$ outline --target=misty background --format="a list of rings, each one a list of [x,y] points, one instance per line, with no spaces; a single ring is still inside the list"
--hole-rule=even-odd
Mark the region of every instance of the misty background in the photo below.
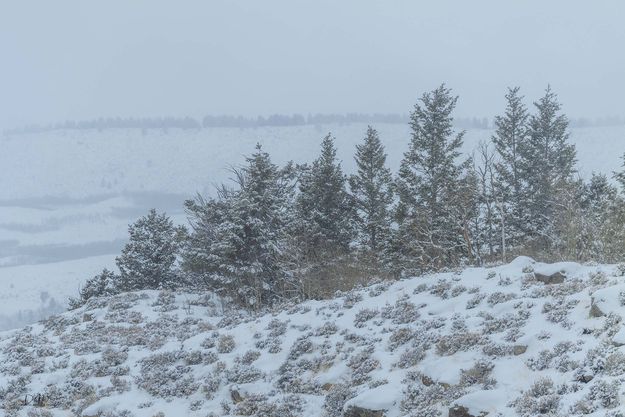
[[[456,114],[491,118],[501,110],[506,86],[520,85],[527,97],[537,97],[550,82],[571,117],[598,117],[624,114],[625,58],[621,48],[625,43],[625,4],[618,0],[593,1],[445,1],[441,2],[387,1],[206,1],[167,2],[150,0],[93,2],[63,1],[48,2],[2,2],[0,6],[0,130],[32,123],[48,123],[104,117],[190,116],[200,118],[206,114],[265,115],[276,113],[315,113],[380,112],[407,113],[421,93],[445,82],[461,97]]]
[[[93,2],[61,1],[0,1],[0,284],[0,330],[20,326],[65,309],[67,299],[104,267],[115,268],[115,258],[127,239],[127,226],[153,207],[168,213],[176,223],[187,224],[182,202],[199,192],[206,195],[231,176],[227,167],[241,163],[259,141],[277,163],[310,161],[317,155],[322,137],[332,131],[344,172],[354,172],[354,148],[366,131],[366,122],[310,122],[310,114],[385,113],[405,118],[392,123],[374,121],[388,152],[388,165],[395,173],[411,136],[405,117],[420,96],[444,82],[460,97],[454,117],[488,124],[503,111],[506,87],[520,85],[529,107],[550,83],[570,119],[617,117],[620,122],[625,115],[625,58],[621,50],[625,42],[625,4],[621,1],[455,1],[433,2],[395,1],[241,1],[225,0],[170,2],[149,0]],[[586,128],[572,125],[571,140],[577,145],[580,175],[587,177],[593,171],[610,174],[620,168],[625,146],[625,125],[621,122]],[[308,123],[287,126],[207,127],[205,115],[243,116],[252,121],[275,114],[300,115]],[[462,152],[472,153],[480,141],[489,141],[492,130],[468,125]],[[108,119],[103,129],[87,124],[85,129],[19,129],[27,125],[55,126],[66,121],[90,121]],[[203,129],[159,129],[160,117],[205,124]],[[156,128],[107,128],[133,118],[149,118]]]

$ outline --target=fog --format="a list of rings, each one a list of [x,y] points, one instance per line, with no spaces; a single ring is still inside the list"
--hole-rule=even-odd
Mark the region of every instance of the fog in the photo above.
[[[53,2],[2,2],[0,9],[0,129],[29,124],[112,116],[130,117],[167,115],[200,117],[206,114],[264,115],[273,113],[360,112],[408,112],[420,94],[445,81],[460,97],[457,115],[491,117],[502,109],[505,86],[520,85],[528,98],[536,98],[550,82],[571,117],[621,115],[625,112],[625,54],[621,53],[625,40],[625,3],[619,0],[593,1],[456,1],[428,2],[402,1],[204,1],[167,2],[150,0],[91,2],[62,0]]]

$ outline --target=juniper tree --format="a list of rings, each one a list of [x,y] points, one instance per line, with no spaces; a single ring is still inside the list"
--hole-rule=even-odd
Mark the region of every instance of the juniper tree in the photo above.
[[[397,184],[399,199],[397,210],[397,218],[399,226],[397,237],[400,241],[396,246],[408,270],[437,268],[456,263],[470,251],[470,236],[468,236],[468,220],[464,213],[464,208],[463,175],[469,168],[469,160],[458,163],[464,132],[454,133],[452,126],[452,113],[458,98],[451,95],[451,90],[442,85],[435,90],[422,96],[421,103],[417,103],[411,115],[412,136],[410,145],[401,163]]]
[[[390,206],[393,200],[392,175],[389,169],[385,166],[386,158],[386,153],[376,130],[369,126],[363,143],[356,146],[356,152],[355,159],[357,167],[357,174],[350,177],[349,182],[355,210],[355,225],[360,248],[378,263],[382,260],[390,234],[391,219]]]
[[[527,139],[522,146],[518,148],[520,155],[520,171],[526,186],[523,202],[527,214],[523,219],[527,224],[527,234],[536,241],[539,247],[548,249],[555,238],[553,227],[558,211],[558,204],[556,200],[556,190],[572,179],[572,175],[575,171],[576,151],[574,145],[569,144],[568,121],[565,115],[559,113],[561,108],[556,96],[548,86],[543,97],[535,104],[537,112],[529,118]]]
[[[497,196],[501,203],[500,208],[504,223],[507,227],[503,230],[502,241],[502,247],[511,244],[518,244],[528,219],[524,210],[524,205],[522,169],[522,148],[527,140],[528,134],[528,123],[529,115],[526,107],[523,103],[523,96],[519,95],[519,87],[509,88],[505,96],[506,102],[505,113],[501,116],[496,116],[494,121],[496,130],[492,138],[498,158],[494,166],[497,176]]]
[[[346,178],[336,157],[336,151],[333,138],[329,133],[323,140],[321,146],[321,155],[309,166],[305,167],[300,179],[299,188],[300,192],[297,198],[296,204],[300,235],[307,257],[314,260],[320,260],[328,255],[335,256],[347,253],[354,236],[353,223],[353,209],[346,188]]]
[[[175,227],[171,219],[164,214],[158,214],[153,208],[148,214],[129,226],[129,241],[122,250],[121,255],[115,259],[120,272],[120,290],[127,291],[145,289],[155,289],[171,287],[176,285],[176,276],[173,270],[180,244],[180,228]]]
[[[215,291],[225,293],[246,306],[259,308],[285,296],[288,290],[292,290],[286,258],[287,247],[292,220],[291,209],[294,189],[293,172],[290,164],[282,169],[272,163],[268,154],[257,145],[256,152],[246,159],[246,165],[233,171],[235,188],[220,187],[216,199],[203,200],[200,196],[196,200],[185,202],[193,230],[184,253],[183,267],[188,271],[204,276]]]

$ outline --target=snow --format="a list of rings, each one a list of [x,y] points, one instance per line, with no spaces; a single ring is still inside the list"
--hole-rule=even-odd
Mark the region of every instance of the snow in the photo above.
[[[398,417],[408,414],[402,405],[411,389],[420,407],[432,406],[443,414],[456,404],[472,411],[504,416],[531,415],[531,385],[546,377],[558,388],[557,402],[560,415],[578,415],[579,401],[595,406],[597,416],[606,414],[607,408],[589,392],[597,386],[625,377],[625,369],[614,360],[625,353],[625,347],[615,343],[623,340],[625,328],[615,317],[625,312],[617,299],[624,286],[619,269],[612,265],[544,264],[523,258],[495,268],[471,268],[378,284],[324,301],[310,301],[257,315],[241,312],[209,294],[146,291],[93,300],[83,307],[29,327],[0,334],[0,384],[7,387],[19,375],[28,376],[22,395],[49,392],[62,399],[72,384],[87,384],[97,395],[71,403],[85,407],[85,414],[129,410],[137,417],[151,417],[161,411],[168,415],[205,417],[208,409],[219,415],[233,415],[261,402],[264,407],[302,404],[293,415],[322,416],[327,395],[343,383],[353,390],[340,409],[356,406],[372,410],[386,410],[386,417]],[[563,284],[547,285],[535,280],[528,268],[544,271],[566,269],[567,277]],[[604,317],[590,317],[590,297],[596,297],[608,311]],[[119,364],[102,367],[107,349],[123,353]],[[378,312],[376,316],[356,326],[354,319],[365,308]],[[420,347],[425,354],[402,366],[403,356]],[[412,304],[420,316],[406,319],[406,303]],[[68,405],[50,407],[56,415],[65,415]],[[493,368],[482,375],[475,369],[480,362]],[[144,361],[173,354],[147,368]],[[232,338],[231,350],[220,347],[223,338]],[[81,266],[88,269],[90,263],[106,263],[106,259],[94,259]],[[579,373],[593,377],[589,383],[579,381]],[[467,303],[477,295],[482,297],[478,304]],[[8,268],[31,268],[30,274],[36,274],[38,266]],[[525,351],[512,352],[515,346],[527,347]],[[233,400],[234,390],[243,402]],[[212,387],[207,395],[202,386]]]

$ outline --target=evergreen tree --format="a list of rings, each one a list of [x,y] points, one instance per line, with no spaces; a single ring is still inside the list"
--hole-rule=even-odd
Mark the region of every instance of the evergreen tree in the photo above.
[[[171,287],[177,285],[176,276],[173,270],[179,247],[181,229],[174,226],[170,218],[164,214],[158,214],[153,208],[148,214],[129,226],[129,241],[122,250],[121,256],[116,258],[116,262],[121,274],[120,279],[120,290],[127,291],[146,289],[157,289]]]
[[[119,276],[115,274],[111,271],[105,268],[103,271],[87,281],[84,286],[80,290],[78,299],[70,298],[69,305],[72,310],[85,304],[90,298],[97,297],[110,296],[120,292],[119,283]]]
[[[317,261],[347,253],[354,236],[353,223],[353,209],[350,201],[350,197],[346,190],[346,177],[343,173],[340,164],[337,160],[333,137],[329,134],[322,140],[321,155],[309,166],[304,168],[299,185],[300,192],[296,204],[298,216],[298,223],[299,235],[304,247],[305,255],[310,260]]]
[[[557,189],[570,180],[575,170],[576,151],[574,145],[568,143],[568,121],[565,115],[559,113],[561,107],[555,95],[548,86],[544,96],[535,104],[537,113],[530,117],[527,140],[518,148],[521,157],[520,164],[520,172],[526,184],[523,201],[527,215],[523,219],[527,225],[527,234],[534,239],[540,248],[549,248],[555,238],[553,226],[556,218],[558,209],[555,197]]]
[[[442,85],[435,90],[422,96],[421,104],[417,103],[411,115],[412,138],[409,149],[404,155],[397,180],[399,200],[397,210],[399,249],[401,257],[409,272],[416,270],[437,268],[456,264],[470,252],[471,241],[468,230],[468,220],[466,216],[466,194],[463,189],[463,177],[469,169],[470,160],[458,163],[464,132],[454,133],[452,126],[452,113],[457,101],[457,97],[453,97],[449,89]]]
[[[269,155],[257,145],[256,152],[246,159],[246,165],[234,171],[236,189],[229,189],[223,186],[218,193],[218,198],[205,201],[200,198],[186,203],[193,231],[184,254],[183,268],[206,277],[213,290],[224,292],[246,306],[257,308],[272,303],[294,288],[289,279],[289,273],[286,257],[289,233],[292,226],[291,209],[294,189],[293,172],[290,164],[282,170],[271,162]]]
[[[393,199],[392,180],[392,175],[389,169],[385,166],[386,156],[384,149],[376,130],[369,126],[363,143],[356,146],[355,160],[357,165],[357,174],[350,177],[349,182],[355,209],[356,226],[359,244],[362,250],[373,257],[375,262],[380,262],[390,235],[391,218],[389,209]]]
[[[497,197],[502,201],[501,213],[508,221],[504,223],[507,227],[503,232],[502,246],[519,243],[527,220],[524,210],[523,183],[521,168],[521,149],[527,140],[529,115],[523,101],[523,96],[519,95],[519,87],[509,88],[505,96],[506,102],[506,107],[504,115],[495,117],[495,132],[492,138],[498,158],[495,168],[497,176],[497,189],[500,195]]]

